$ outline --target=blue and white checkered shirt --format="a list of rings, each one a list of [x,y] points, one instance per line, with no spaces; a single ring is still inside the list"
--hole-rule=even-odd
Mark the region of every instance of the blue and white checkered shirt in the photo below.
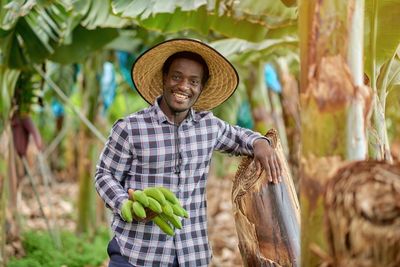
[[[196,267],[208,265],[212,256],[208,241],[206,209],[206,182],[209,170],[210,161],[214,150],[225,152],[235,155],[253,155],[253,142],[263,136],[250,130],[230,125],[215,116],[210,112],[196,112],[192,109],[187,118],[178,127],[170,122],[161,110],[157,99],[154,105],[117,121],[112,128],[110,135],[98,163],[95,178],[95,186],[100,196],[113,212],[113,217],[111,227],[114,232],[122,254],[129,258],[129,262],[135,266],[171,266],[176,255],[178,255],[179,265]],[[128,198],[127,190],[131,188],[142,189],[155,186],[163,186],[168,188],[177,195],[183,206],[189,213],[189,219],[183,218],[182,223],[182,230],[176,229],[174,237],[167,236],[151,221],[146,223],[138,222],[126,223],[120,216],[120,209],[122,202]]]

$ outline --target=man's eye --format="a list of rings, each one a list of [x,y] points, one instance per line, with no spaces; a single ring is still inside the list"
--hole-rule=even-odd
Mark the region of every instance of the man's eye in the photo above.
[[[180,76],[178,75],[173,75],[172,78],[174,80],[179,80],[180,78]]]
[[[198,85],[200,82],[197,80],[191,80],[191,84],[194,85]]]

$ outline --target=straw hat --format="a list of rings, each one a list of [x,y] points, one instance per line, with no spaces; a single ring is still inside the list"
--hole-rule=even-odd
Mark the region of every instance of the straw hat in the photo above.
[[[161,43],[148,50],[137,59],[132,68],[132,79],[135,86],[139,93],[148,103],[153,104],[155,100],[163,91],[162,67],[167,58],[177,52],[188,51],[196,53],[203,57],[209,68],[209,78],[193,108],[197,110],[209,110],[214,108],[222,103],[226,100],[234,93],[239,81],[238,75],[235,69],[228,60],[213,48],[199,41],[191,39],[173,39]]]

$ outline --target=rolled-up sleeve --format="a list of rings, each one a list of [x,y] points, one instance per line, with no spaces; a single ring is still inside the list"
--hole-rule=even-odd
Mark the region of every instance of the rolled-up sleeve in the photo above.
[[[222,120],[215,117],[217,124],[219,128],[219,132],[217,141],[215,149],[219,151],[229,153],[236,156],[240,155],[244,155],[253,156],[254,149],[253,148],[254,141],[260,138],[267,139],[259,133],[253,131],[248,129],[237,126],[231,125]]]
[[[95,187],[99,195],[105,202],[108,207],[114,212],[120,213],[120,208],[123,201],[128,198],[128,194],[125,191],[121,183],[129,172],[133,158],[132,150],[131,150],[126,122],[123,120],[118,120],[113,126],[109,137],[101,154],[96,168],[95,181]]]

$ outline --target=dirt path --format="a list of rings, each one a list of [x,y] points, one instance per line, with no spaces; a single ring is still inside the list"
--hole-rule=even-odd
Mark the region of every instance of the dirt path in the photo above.
[[[213,249],[213,258],[211,267],[238,267],[243,266],[238,248],[238,242],[232,213],[231,196],[231,189],[232,183],[230,178],[220,178],[210,177],[208,181],[207,191],[208,207],[208,218],[210,242]],[[43,209],[47,216],[53,216],[56,221],[56,225],[61,228],[72,232],[75,230],[76,208],[75,203],[78,192],[78,184],[69,182],[55,183],[54,184],[50,193],[46,194],[43,186],[39,186],[38,190],[41,200],[44,205]],[[18,204],[20,212],[24,219],[23,222],[26,229],[46,230],[46,225],[37,203],[32,192],[30,192],[28,184],[22,187],[26,189],[18,195]],[[21,249],[20,244],[15,243],[8,245],[8,254],[17,254]],[[53,209],[47,204],[52,203]]]

